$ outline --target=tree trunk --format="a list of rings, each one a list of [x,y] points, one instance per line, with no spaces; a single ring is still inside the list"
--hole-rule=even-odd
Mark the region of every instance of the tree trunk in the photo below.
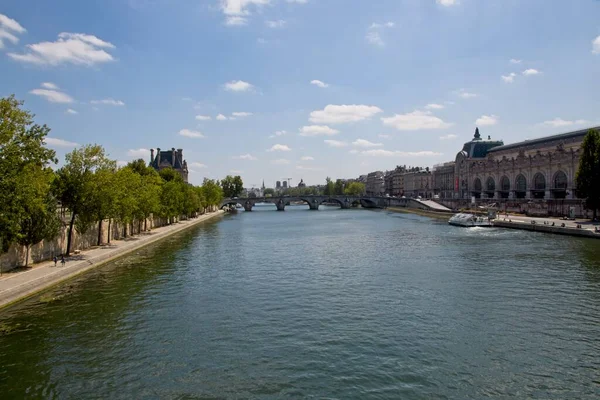
[[[144,231],[147,231],[147,218],[144,218]]]
[[[26,248],[26,257],[25,268],[29,267],[28,266],[29,257],[30,249],[31,245],[27,245]]]
[[[123,238],[126,238],[127,236],[127,223],[124,223],[123,230]]]
[[[98,231],[98,237],[97,244],[99,247],[102,243],[102,219],[99,220]]]
[[[72,213],[72,217],[69,226],[68,236],[67,241],[66,256],[69,256],[71,247],[72,235],[73,228],[76,215],[73,211]]]
[[[111,236],[111,218],[109,218],[108,225],[108,241],[107,239],[108,244],[110,244]]]

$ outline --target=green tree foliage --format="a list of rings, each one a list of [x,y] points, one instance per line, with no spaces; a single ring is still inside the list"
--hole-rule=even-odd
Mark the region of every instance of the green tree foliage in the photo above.
[[[184,194],[182,188],[182,182],[174,180],[163,183],[160,198],[160,215],[166,218],[169,218],[172,223],[175,217],[181,215],[184,211]]]
[[[331,196],[335,194],[335,185],[329,176],[326,179],[326,183],[324,191],[324,195],[329,196]]]
[[[154,213],[158,213],[160,209],[160,200],[162,180],[156,171],[152,170],[152,174],[142,175],[141,174],[140,187],[136,194],[137,200],[137,217],[144,220],[144,230],[147,230],[147,225],[146,220]]]
[[[582,146],[580,159],[578,169],[576,174],[577,190],[578,197],[585,198],[587,208],[593,210],[593,218],[597,220],[597,209],[600,208],[600,133],[596,130],[590,130],[585,137]]]
[[[106,167],[97,169],[91,178],[90,185],[91,200],[92,205],[91,209],[94,220],[98,221],[98,232],[97,245],[102,245],[102,228],[103,220],[114,217],[116,210],[116,202],[118,193],[116,185],[116,171],[112,163]],[[109,230],[109,242],[110,240],[110,228]]]
[[[0,244],[2,251],[6,251],[10,244],[22,239],[25,230],[23,226],[30,223],[30,212],[39,212],[47,206],[48,175],[47,166],[52,163],[56,163],[55,152],[45,147],[44,140],[51,129],[33,123],[33,114],[21,108],[23,104],[12,96],[0,100]]]
[[[263,195],[267,197],[269,196],[273,196],[275,194],[275,190],[272,188],[266,188],[264,191]]]
[[[215,206],[219,205],[224,198],[223,189],[219,185],[217,181],[208,179],[204,179],[202,187],[204,196],[207,206]]]
[[[141,176],[128,167],[124,167],[119,169],[116,174],[114,184],[116,192],[115,205],[115,218],[124,225],[123,236],[126,236],[127,229],[126,227],[133,222],[133,220],[138,212],[138,198],[141,185]]]
[[[334,191],[335,195],[343,195],[344,193],[344,181],[340,179],[337,179],[334,186]]]
[[[26,217],[22,219],[20,224],[21,228],[18,243],[26,248],[25,266],[28,266],[30,247],[44,240],[51,240],[57,236],[62,225],[60,218],[57,211],[55,198],[50,193],[49,178],[45,188],[46,198],[42,207],[36,206],[34,209],[28,210]],[[52,171],[48,172],[50,180],[52,176]]]
[[[170,168],[165,168],[161,170],[160,170],[159,174],[162,179],[166,182],[176,181],[179,182],[183,182],[183,178],[181,177],[180,173],[169,167]]]
[[[351,196],[360,196],[364,194],[365,192],[365,186],[363,183],[357,182],[353,182],[348,185],[344,191],[344,194]]]
[[[98,170],[116,168],[116,162],[108,159],[103,148],[98,145],[85,145],[66,155],[66,164],[57,171],[57,178],[54,182],[54,192],[64,207],[68,208],[71,214],[67,243],[66,254],[70,255],[73,228],[76,222],[78,232],[84,233],[95,220],[95,212],[96,200],[94,194],[94,173]]]
[[[231,198],[240,196],[243,190],[243,181],[239,175],[234,177],[229,175],[221,181],[221,185],[225,198]]]
[[[128,163],[127,166],[128,167],[141,176],[152,175],[156,174],[156,171],[151,167],[142,159],[138,159]]]

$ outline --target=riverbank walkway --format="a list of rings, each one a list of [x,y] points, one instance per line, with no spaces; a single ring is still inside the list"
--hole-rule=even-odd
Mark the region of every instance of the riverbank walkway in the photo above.
[[[61,265],[60,258],[55,268],[53,260],[34,264],[29,268],[5,272],[0,277],[0,309],[63,281],[150,244],[215,217],[222,215],[224,211],[218,211],[202,215],[196,218],[175,223],[167,226],[156,228],[148,232],[121,240],[113,240],[111,244],[92,248],[67,258],[65,266]]]
[[[521,215],[497,213],[497,219],[493,221],[494,226],[517,229],[529,230],[550,233],[596,238],[600,238],[600,233],[596,230],[600,228],[600,222],[593,222],[588,219],[564,220],[564,219],[548,217],[532,217]]]

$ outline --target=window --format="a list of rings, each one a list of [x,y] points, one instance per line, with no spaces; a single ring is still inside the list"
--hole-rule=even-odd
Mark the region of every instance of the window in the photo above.
[[[503,176],[501,179],[501,190],[504,191],[509,191],[510,189],[510,181],[507,176]]]
[[[521,174],[517,176],[515,185],[516,187],[516,191],[521,192],[525,192],[527,189],[527,185],[526,178]]]
[[[553,185],[554,189],[558,189],[565,190],[567,189],[567,178],[566,174],[562,171],[558,171],[555,175]]]
[[[534,190],[537,190],[542,191],[546,189],[546,184],[544,175],[540,173],[538,173],[534,176],[533,187],[534,185]]]
[[[488,177],[487,181],[486,182],[486,187],[488,192],[492,192],[495,191],[495,181],[492,177]]]

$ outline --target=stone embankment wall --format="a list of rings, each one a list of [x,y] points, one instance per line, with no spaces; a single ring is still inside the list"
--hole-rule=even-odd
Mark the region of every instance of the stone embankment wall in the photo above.
[[[558,217],[569,216],[570,207],[574,207],[575,217],[580,218],[591,218],[594,211],[586,209],[583,200],[556,199],[550,200],[516,199],[476,199],[476,206],[485,206],[494,204],[497,209],[501,211],[506,211],[509,213],[517,213],[535,217]],[[472,208],[470,200],[462,199],[436,199],[435,201],[448,207],[454,210],[458,210]]]
[[[58,257],[66,251],[68,233],[69,213],[63,216],[63,226],[58,236],[52,240],[45,240],[31,247],[29,254],[29,264],[50,260],[56,255]],[[0,254],[0,272],[5,272],[15,268],[26,264],[26,248],[17,244],[13,244],[6,253]],[[72,237],[71,254],[76,250],[85,250],[97,245],[99,224],[96,221],[84,234],[80,234],[74,226]],[[122,239],[126,233],[127,236],[136,235],[144,230],[144,220],[137,220],[132,224],[125,226],[113,220],[110,225],[111,235],[110,234],[111,241]],[[165,218],[147,218],[146,227],[148,230],[168,225],[169,221]],[[108,239],[109,220],[105,220],[102,224],[102,243],[107,245]],[[216,211],[216,207],[212,207],[206,212]]]

